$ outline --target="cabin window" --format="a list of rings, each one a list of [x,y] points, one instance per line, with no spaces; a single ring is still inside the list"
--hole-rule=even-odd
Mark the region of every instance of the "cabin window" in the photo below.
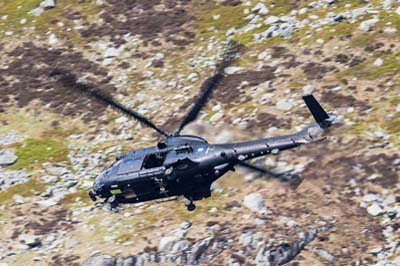
[[[152,168],[164,166],[163,165],[165,159],[165,155],[157,154],[159,153],[153,153],[155,154],[150,154],[146,156],[143,167],[143,169],[147,169]]]

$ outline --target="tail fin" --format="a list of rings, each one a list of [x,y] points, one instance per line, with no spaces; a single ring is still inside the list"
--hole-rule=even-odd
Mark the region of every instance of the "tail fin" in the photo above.
[[[314,96],[310,94],[310,95],[303,96],[303,99],[314,118],[321,128],[327,128],[331,125],[332,121],[331,121],[330,117],[314,97]]]

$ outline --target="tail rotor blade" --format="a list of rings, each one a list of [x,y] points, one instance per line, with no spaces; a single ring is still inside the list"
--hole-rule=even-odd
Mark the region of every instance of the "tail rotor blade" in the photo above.
[[[50,75],[50,77],[58,77],[58,82],[60,82],[66,87],[71,88],[87,95],[94,98],[99,101],[113,108],[118,111],[135,119],[145,125],[155,130],[159,133],[168,137],[171,134],[154,125],[152,122],[138,113],[130,109],[125,107],[121,104],[115,101],[112,97],[107,95],[88,86],[78,81],[75,75],[65,70],[61,69],[54,69]]]

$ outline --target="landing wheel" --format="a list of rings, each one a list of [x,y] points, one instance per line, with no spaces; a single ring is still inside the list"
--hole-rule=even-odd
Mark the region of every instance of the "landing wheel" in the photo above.
[[[118,201],[115,197],[115,196],[111,198],[110,198],[109,202],[111,209],[114,209],[118,207],[119,206],[119,202]]]
[[[189,198],[185,201],[185,206],[186,206],[188,211],[192,211],[195,210],[196,207],[194,203],[193,204],[193,200],[191,197]]]
[[[188,211],[192,211],[195,210],[196,206],[196,205],[192,203],[188,205],[187,204],[187,209]]]

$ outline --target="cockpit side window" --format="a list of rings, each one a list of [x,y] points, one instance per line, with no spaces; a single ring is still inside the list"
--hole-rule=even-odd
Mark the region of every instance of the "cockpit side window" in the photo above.
[[[157,167],[161,167],[163,164],[166,156],[165,155],[165,154],[154,153],[146,156],[145,161],[144,159],[143,169],[147,169]]]
[[[138,158],[133,158],[125,159],[119,169],[118,174],[124,174],[140,170],[143,162],[143,159],[140,157],[136,157]]]

